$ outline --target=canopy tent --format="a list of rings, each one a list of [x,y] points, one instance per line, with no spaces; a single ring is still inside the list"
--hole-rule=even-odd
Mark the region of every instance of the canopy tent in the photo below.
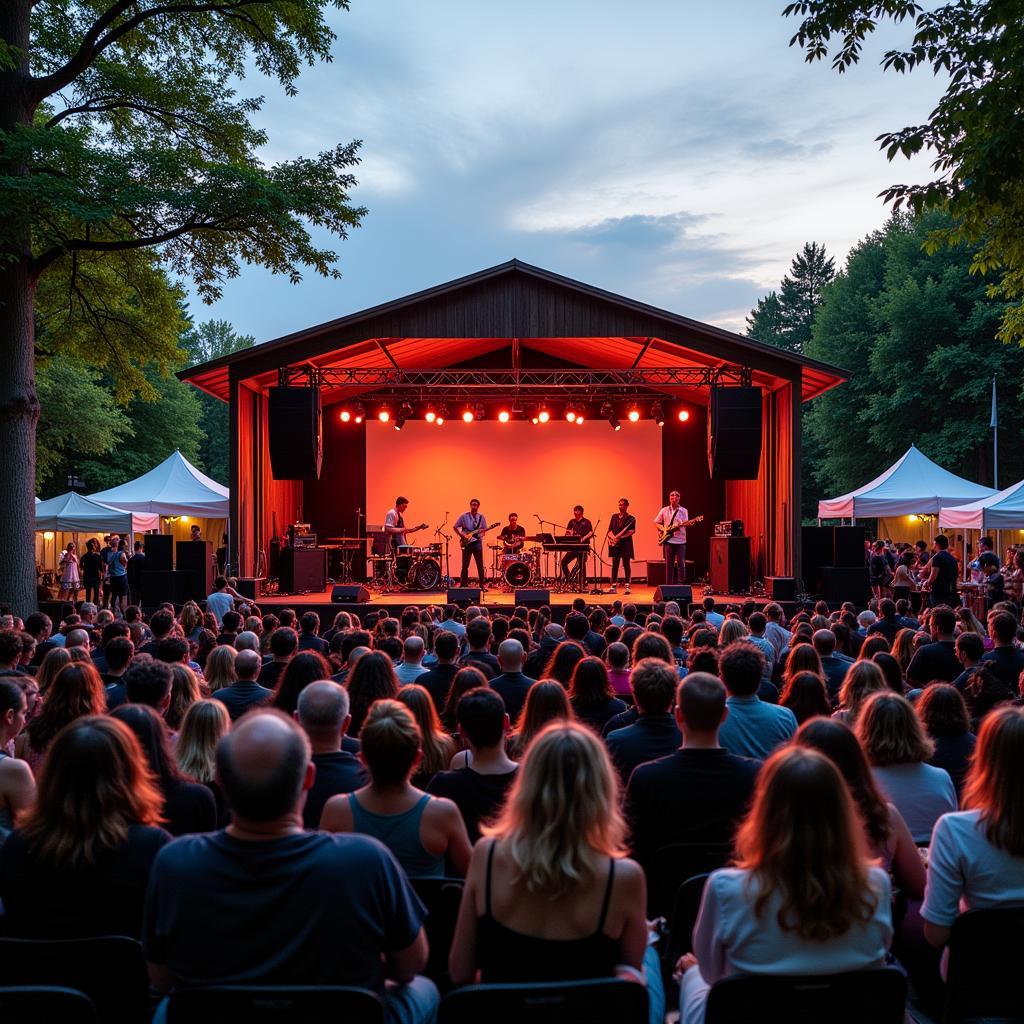
[[[1024,529],[1024,479],[990,497],[960,505],[942,508],[939,513],[939,526],[944,527],[985,531],[1006,529]]]
[[[819,519],[866,518],[905,515],[935,515],[943,508],[993,497],[998,492],[956,476],[929,459],[912,444],[905,454],[885,472],[860,488],[842,496],[819,502],[818,515]]]
[[[227,518],[229,509],[228,489],[200,472],[177,449],[157,466],[136,479],[90,496],[94,500],[134,511],[155,513],[164,516],[195,516],[211,518]]]
[[[83,533],[99,533],[104,532],[133,533],[159,529],[159,515],[150,513],[128,511],[105,504],[72,491],[60,496],[37,503],[35,507],[36,531]]]

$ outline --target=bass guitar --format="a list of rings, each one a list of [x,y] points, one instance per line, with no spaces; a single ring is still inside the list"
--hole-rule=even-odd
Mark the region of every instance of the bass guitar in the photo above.
[[[658,545],[664,545],[679,530],[694,525],[703,521],[704,516],[702,515],[683,521],[674,522],[667,526],[658,526]]]
[[[493,530],[501,527],[503,523],[495,523],[488,526],[462,532],[459,533],[460,546],[464,549],[479,539],[485,534]]]

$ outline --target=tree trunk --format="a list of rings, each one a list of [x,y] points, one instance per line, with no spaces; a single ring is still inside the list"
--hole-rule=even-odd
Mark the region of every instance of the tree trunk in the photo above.
[[[35,284],[30,268],[32,240],[27,233],[0,254],[0,337],[4,341],[0,363],[0,458],[4,459],[0,484],[0,605],[7,605],[21,617],[36,609],[35,545],[35,433],[40,411],[35,382],[34,321],[33,308]],[[35,102],[28,96],[29,0],[0,0],[0,38],[20,51],[21,58],[16,68],[0,73],[0,130],[9,130],[21,124],[30,124]],[[6,173],[28,174],[26,166],[5,166]]]

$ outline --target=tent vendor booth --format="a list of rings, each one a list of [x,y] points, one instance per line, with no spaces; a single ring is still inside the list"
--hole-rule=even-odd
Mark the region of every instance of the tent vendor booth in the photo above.
[[[977,531],[979,536],[988,535],[993,537],[996,551],[1001,557],[1004,547],[1024,543],[1024,481],[1020,481],[1007,488],[982,499],[959,505],[942,508],[938,515],[939,526],[944,529],[962,531]],[[967,570],[965,563],[965,579]]]

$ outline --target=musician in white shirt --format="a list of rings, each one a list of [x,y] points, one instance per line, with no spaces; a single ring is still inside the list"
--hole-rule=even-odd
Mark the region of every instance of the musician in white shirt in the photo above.
[[[404,514],[410,504],[407,498],[400,496],[396,499],[394,507],[387,511],[384,522],[384,531],[387,536],[391,548],[407,546],[406,528],[404,520]]]
[[[666,568],[666,584],[685,583],[686,571],[685,565],[686,543],[686,527],[678,527],[668,538],[663,545]],[[688,519],[687,509],[680,504],[681,493],[673,490],[669,496],[669,504],[660,510],[654,521],[660,531],[679,523],[685,523]]]

